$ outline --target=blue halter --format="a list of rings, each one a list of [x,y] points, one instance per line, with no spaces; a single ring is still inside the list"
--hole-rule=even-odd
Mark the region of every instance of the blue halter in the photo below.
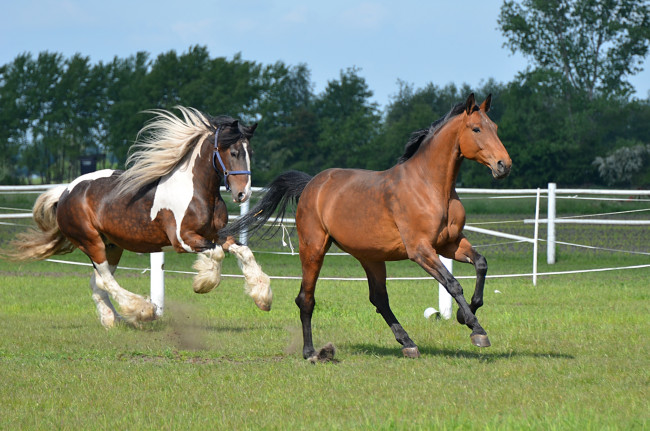
[[[214,149],[212,163],[215,171],[219,172],[219,171],[215,162],[215,159],[218,160],[219,164],[224,175],[224,182],[226,190],[230,192],[230,187],[228,181],[228,175],[251,175],[251,171],[247,170],[228,171],[225,166],[221,157],[219,153],[218,142],[218,137],[220,128],[217,128],[215,134]]]

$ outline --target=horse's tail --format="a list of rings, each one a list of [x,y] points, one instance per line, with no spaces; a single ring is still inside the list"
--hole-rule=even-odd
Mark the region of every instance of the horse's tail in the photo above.
[[[305,173],[297,171],[288,171],[281,174],[277,177],[266,187],[266,191],[261,200],[246,214],[242,216],[219,231],[219,236],[223,238],[230,236],[235,236],[243,232],[247,232],[252,235],[262,228],[267,221],[276,213],[275,221],[281,220],[284,216],[290,203],[297,203],[303,190],[312,178],[311,176]],[[277,224],[268,228],[262,236],[271,236],[281,228]]]
[[[13,260],[42,260],[51,257],[52,255],[69,253],[74,250],[75,246],[63,235],[58,226],[56,218],[56,208],[60,197],[65,190],[65,186],[61,186],[52,189],[42,194],[37,198],[33,207],[33,218],[39,229],[30,229],[26,232],[18,234],[14,240],[10,244],[12,249],[4,251],[5,256]]]

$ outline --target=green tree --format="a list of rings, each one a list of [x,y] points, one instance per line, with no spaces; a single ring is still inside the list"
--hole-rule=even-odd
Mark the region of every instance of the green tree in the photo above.
[[[376,153],[374,145],[380,130],[381,117],[376,104],[370,101],[372,94],[363,78],[359,76],[359,70],[354,67],[341,72],[339,80],[333,80],[329,82],[322,95],[317,98],[315,105],[319,126],[319,138],[317,144],[318,152],[310,162],[312,172],[317,172],[330,167],[344,167],[364,168]]]
[[[103,136],[99,120],[105,109],[103,91],[105,84],[103,80],[103,67],[92,67],[89,62],[89,58],[77,54],[64,61],[63,70],[60,82],[57,83],[55,99],[56,103],[55,110],[62,126],[62,140],[55,152],[58,171],[55,177],[70,181],[79,175],[79,158],[83,155],[97,155],[103,151]]]
[[[105,95],[107,102],[105,117],[102,121],[105,126],[105,139],[106,151],[110,153],[109,160],[121,168],[126,160],[128,151],[135,139],[147,116],[140,114],[143,110],[154,108],[148,96],[147,85],[147,75],[151,66],[149,55],[145,52],[139,52],[125,59],[115,57],[111,63],[103,66],[106,84]]]
[[[24,53],[16,57],[13,62],[0,67],[0,152],[3,156],[0,160],[0,183],[12,183],[17,182],[19,175],[19,155],[22,148],[27,146],[30,126],[30,119],[33,115],[34,107],[31,103],[33,99],[27,94],[34,94],[32,88],[34,84],[33,78],[36,65],[31,54]]]
[[[429,127],[434,122],[446,114],[456,104],[465,100],[472,91],[466,84],[460,88],[453,84],[449,84],[441,88],[431,83],[427,84],[424,88],[416,90],[412,86],[402,81],[398,81],[398,92],[392,99],[386,110],[382,134],[378,137],[377,148],[379,150],[370,162],[369,168],[380,170],[390,168],[403,153],[404,147],[410,136],[415,131]]]
[[[33,72],[28,78],[31,82],[30,89],[26,94],[26,102],[30,107],[31,113],[27,139],[23,148],[22,155],[23,163],[39,176],[44,183],[59,182],[63,180],[63,170],[60,163],[61,149],[65,147],[63,112],[59,108],[61,100],[57,87],[61,81],[64,71],[64,60],[62,55],[57,53],[41,52],[37,58]]]
[[[255,62],[243,60],[238,52],[230,61],[223,57],[214,58],[210,63],[210,68],[202,77],[202,85],[206,90],[204,96],[204,111],[215,115],[229,115],[249,123],[256,121],[259,108],[260,96],[263,90],[262,66]]]
[[[529,59],[536,68],[545,69],[560,75],[574,89],[584,93],[590,101],[599,93],[628,96],[633,88],[626,79],[641,70],[641,64],[648,51],[650,40],[650,7],[646,0],[507,0],[502,5],[498,23],[508,42],[504,44],[514,52],[520,52]]]
[[[257,130],[253,145],[255,149],[254,163],[255,181],[260,184],[266,184],[280,172],[290,169],[309,170],[308,163],[317,152],[316,145],[318,138],[317,118],[314,109],[313,85],[310,80],[310,72],[306,65],[288,66],[281,62],[264,67],[262,74],[262,83],[257,112],[259,117],[260,126]]]

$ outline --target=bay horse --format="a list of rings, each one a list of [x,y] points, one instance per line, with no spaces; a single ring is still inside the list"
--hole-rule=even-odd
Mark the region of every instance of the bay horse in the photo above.
[[[152,302],[119,286],[113,275],[124,250],[142,253],[158,252],[171,249],[179,253],[199,253],[193,267],[199,272],[193,279],[194,292],[207,293],[219,284],[224,250],[236,255],[245,279],[245,289],[260,309],[269,311],[272,300],[269,278],[257,263],[248,247],[237,243],[232,236],[225,237],[217,234],[228,222],[227,207],[219,191],[223,180],[234,202],[242,203],[251,196],[250,141],[258,124],[248,127],[228,116],[211,117],[193,108],[177,106],[180,116],[165,110],[144,111],[155,116],[141,129],[127,161],[128,170],[124,171],[106,169],[80,176],[69,184],[51,189],[38,197],[33,208],[33,215],[38,228],[18,235],[12,243],[15,249],[8,254],[16,260],[45,259],[53,255],[68,253],[78,248],[90,258],[94,269],[90,284],[101,323],[106,328],[112,327],[119,319],[136,325],[156,318],[156,307]],[[122,316],[116,311],[108,294],[117,302]]]
[[[483,294],[487,265],[486,259],[475,250],[462,232],[465,222],[465,211],[454,188],[462,161],[467,158],[489,167],[494,177],[500,180],[509,174],[512,162],[497,134],[497,126],[487,116],[491,103],[491,95],[478,107],[472,93],[464,103],[460,103],[428,128],[414,132],[397,164],[388,170],[379,172],[355,169],[328,169],[313,177],[293,170],[279,175],[267,188],[267,193],[251,211],[221,231],[229,235],[242,231],[253,233],[261,228],[277,210],[276,221],[283,217],[290,202],[297,201],[296,220],[302,275],[300,291],[295,301],[300,310],[303,336],[303,357],[312,361],[331,359],[335,353],[331,344],[317,353],[313,347],[311,321],[315,304],[314,291],[325,255],[333,243],[357,259],[364,269],[368,280],[370,301],[392,330],[406,357],[419,357],[419,350],[391,311],[386,286],[386,261],[412,260],[443,285],[458,303],[457,320],[471,329],[471,342],[478,347],[491,346],[487,334],[474,314],[483,304]],[[476,270],[476,286],[470,305],[465,299],[461,285],[440,261],[439,255],[462,262],[473,264]]]

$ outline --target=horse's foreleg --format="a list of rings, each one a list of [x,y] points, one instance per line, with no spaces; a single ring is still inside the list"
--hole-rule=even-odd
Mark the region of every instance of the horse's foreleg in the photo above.
[[[198,274],[193,278],[193,288],[196,293],[207,293],[219,285],[221,280],[221,268],[224,257],[224,252],[222,247],[216,244],[214,248],[198,254],[195,262],[192,267],[197,270]]]
[[[419,350],[416,345],[410,338],[408,334],[403,328],[390,308],[388,295],[386,287],[386,267],[385,262],[361,262],[368,278],[369,290],[369,297],[370,301],[376,308],[377,313],[381,314],[384,319],[391,329],[397,341],[403,346],[402,351],[405,357],[416,358],[420,356]]]
[[[487,260],[473,248],[468,240],[462,235],[458,242],[451,248],[440,252],[446,257],[451,258],[459,262],[473,264],[476,271],[476,283],[474,292],[469,306],[472,313],[476,314],[476,311],[483,305],[483,301],[485,280],[488,268]],[[459,309],[457,313],[457,319],[461,324],[465,324],[464,315]]]
[[[463,290],[460,284],[447,269],[440,260],[434,249],[429,244],[423,243],[413,249],[409,254],[409,258],[417,263],[446,288],[449,293],[456,301],[459,307],[459,312],[462,316],[464,323],[472,330],[471,339],[473,344],[479,347],[487,347],[491,345],[485,331],[479,323],[476,317],[463,295]]]
[[[227,251],[233,254],[237,257],[239,266],[245,278],[245,292],[254,299],[256,305],[263,311],[269,311],[272,303],[272,292],[270,286],[270,279],[268,275],[263,272],[261,267],[256,261],[251,250],[247,246],[234,243],[227,241],[223,246]]]

